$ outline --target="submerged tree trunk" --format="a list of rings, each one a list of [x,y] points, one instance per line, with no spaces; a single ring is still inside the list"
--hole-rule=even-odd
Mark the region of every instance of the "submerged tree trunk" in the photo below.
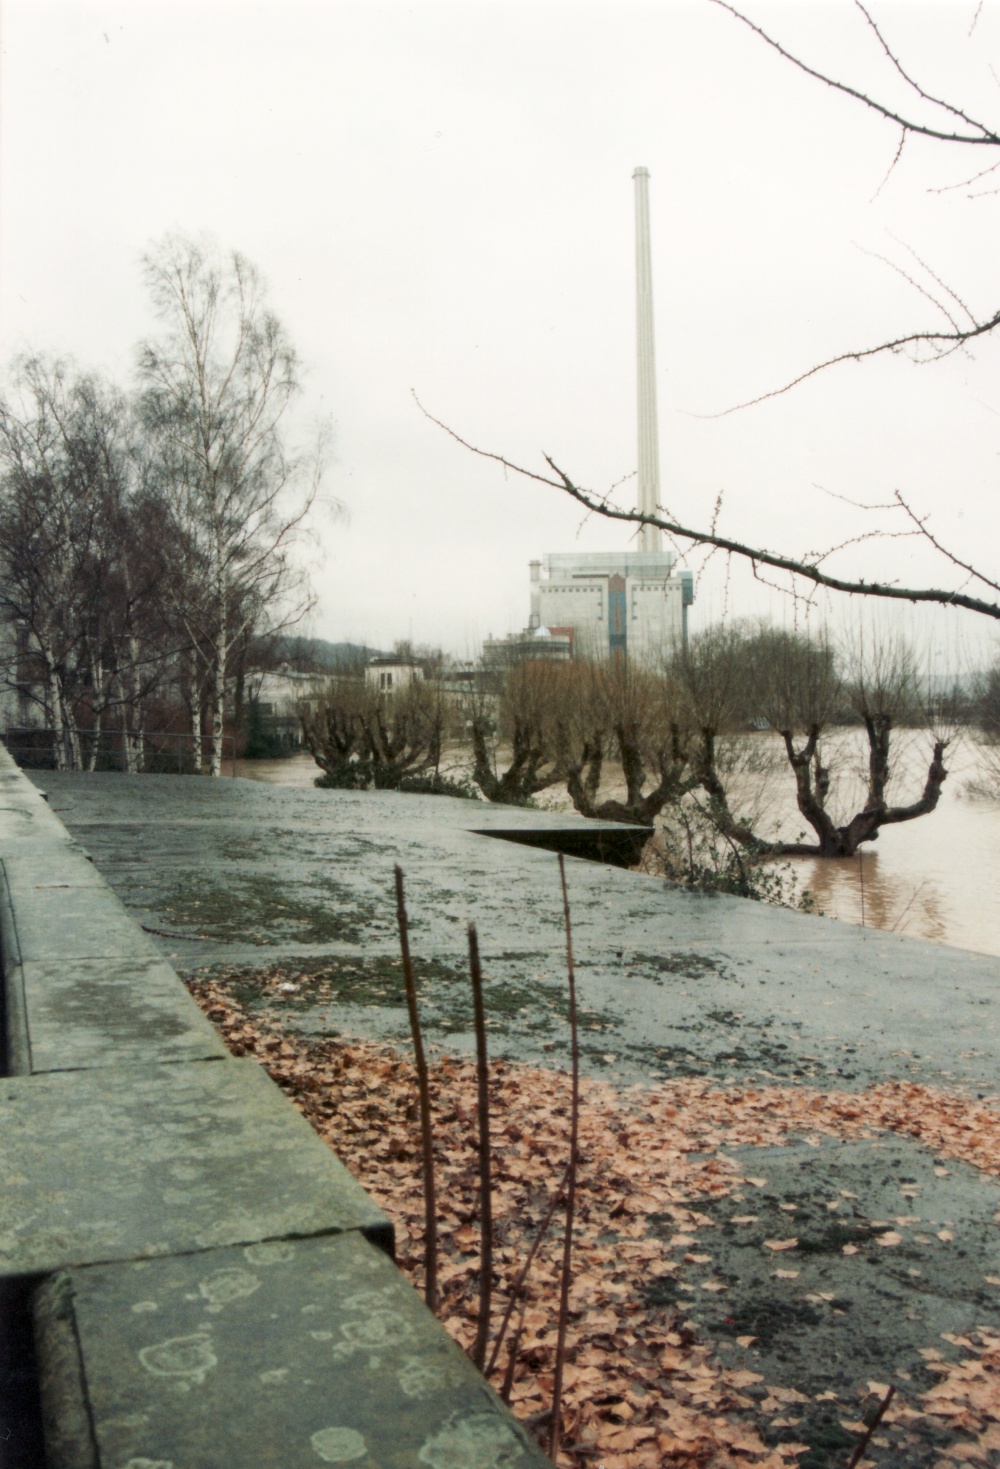
[[[817,834],[817,843],[779,843],[773,848],[775,855],[804,855],[836,858],[854,856],[863,843],[876,840],[881,827],[911,821],[936,809],[948,771],[943,762],[948,740],[935,740],[923,792],[917,800],[907,805],[889,806],[885,794],[889,775],[890,717],[884,716],[864,716],[869,744],[869,802],[844,825],[837,825],[827,811],[825,803],[830,783],[830,775],[820,759],[817,728],[811,729],[805,747],[795,750],[791,732],[783,732],[787,755],[795,773],[799,811]]]
[[[625,802],[610,798],[601,801],[597,799],[604,761],[603,743],[599,734],[583,745],[580,759],[569,765],[566,776],[568,792],[577,811],[591,819],[650,826],[668,804],[678,800],[698,783],[698,777],[683,775],[690,760],[676,724],[670,726],[670,749],[660,749],[654,757],[659,779],[650,790],[644,791],[647,775],[638,735],[632,729],[620,724],[615,729],[615,739],[626,786]]]
[[[513,722],[511,763],[502,776],[498,776],[487,745],[486,722],[475,716],[471,724],[474,761],[473,776],[487,800],[499,804],[524,805],[532,796],[563,779],[562,771],[550,755],[540,734],[531,721],[516,717]]]

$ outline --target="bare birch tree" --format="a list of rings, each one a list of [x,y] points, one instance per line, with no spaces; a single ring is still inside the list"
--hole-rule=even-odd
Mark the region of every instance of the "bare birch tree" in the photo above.
[[[0,609],[14,633],[0,676],[25,701],[34,701],[52,734],[56,767],[94,769],[103,724],[110,715],[127,731],[140,732],[142,702],[158,681],[170,652],[151,611],[158,575],[155,520],[140,492],[133,419],[126,398],[92,375],[78,373],[69,363],[26,356],[14,364],[12,392],[0,406]],[[127,766],[135,769],[135,745],[124,732]]]
[[[192,715],[200,742],[202,705],[208,709],[211,775],[221,773],[227,675],[232,651],[247,628],[268,620],[287,623],[304,612],[310,594],[291,557],[291,546],[316,493],[320,455],[309,464],[291,454],[286,444],[287,414],[299,391],[299,362],[285,330],[269,307],[257,269],[236,251],[224,259],[213,248],[183,237],[169,236],[144,258],[145,279],[163,333],[142,343],[140,354],[143,417],[156,452],[160,486],[171,510],[171,569],[167,584],[176,614],[187,635]]]

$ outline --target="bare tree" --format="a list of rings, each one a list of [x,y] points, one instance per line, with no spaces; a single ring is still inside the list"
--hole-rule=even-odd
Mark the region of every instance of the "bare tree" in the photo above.
[[[493,803],[521,806],[541,791],[563,781],[567,722],[577,701],[577,667],[538,659],[515,664],[504,674],[498,691],[478,690],[469,699],[469,730],[473,751],[473,778],[485,797]]]
[[[977,751],[979,770],[967,786],[971,794],[994,800],[1000,799],[1000,660],[977,676],[973,685],[970,702],[971,721],[978,732]]]
[[[269,307],[257,270],[237,252],[224,259],[212,249],[187,238],[168,236],[144,259],[145,278],[155,310],[165,327],[160,338],[145,341],[139,351],[143,417],[157,454],[160,486],[170,506],[173,526],[170,594],[191,651],[190,672],[192,715],[200,723],[201,702],[207,703],[211,741],[210,773],[220,774],[227,677],[232,651],[245,631],[266,619],[285,625],[303,614],[311,596],[291,556],[292,543],[315,497],[320,469],[318,454],[309,464],[293,456],[286,445],[286,415],[299,390],[299,363],[285,330]]]
[[[426,774],[439,774],[446,711],[442,692],[436,682],[414,677],[398,691],[387,693],[367,685],[359,714],[365,753],[371,769],[373,783],[377,789],[399,789],[410,779]]]
[[[601,662],[532,660],[512,664],[503,674],[498,693],[474,694],[469,720],[475,780],[489,801],[520,805],[544,789],[564,783],[577,812],[590,818],[646,825],[698,780],[689,769],[689,738],[684,700],[670,672],[648,668],[619,655]]]
[[[0,675],[24,699],[36,701],[53,737],[56,766],[94,769],[103,724],[112,714],[129,734],[141,729],[143,703],[156,685],[171,654],[153,611],[160,568],[153,507],[143,489],[133,416],[125,398],[92,375],[79,373],[66,363],[27,356],[14,364],[12,397],[0,405],[0,607],[14,630],[14,642]],[[127,762],[134,769],[135,744],[123,733]]]
[[[775,856],[852,857],[863,843],[874,841],[883,827],[910,821],[935,810],[947,772],[943,762],[951,732],[930,721],[927,701],[922,698],[915,657],[903,638],[888,636],[863,637],[849,649],[846,673],[842,673],[835,650],[826,637],[797,634],[765,626],[743,636],[743,650],[752,705],[780,738],[795,782],[798,811],[815,834],[815,842],[768,839],[751,820],[734,818],[716,760],[711,701],[697,703],[703,720],[700,759],[701,788],[708,797],[707,815],[725,837],[759,858]],[[822,738],[846,702],[864,727],[868,749],[863,807],[839,819],[831,809],[833,768]],[[890,800],[892,736],[904,724],[931,727],[931,751],[923,789],[914,799],[901,803]],[[706,655],[696,642],[689,658],[691,686],[708,682],[699,667]],[[713,660],[712,637],[706,639],[709,665]]]
[[[298,710],[305,745],[325,774],[317,782],[330,787],[356,789],[365,787],[370,779],[368,773],[361,764],[362,733],[359,715],[363,689],[360,679],[338,679],[326,688],[322,696],[301,702]]]
[[[672,802],[676,802],[699,781],[690,771],[690,733],[682,691],[670,672],[654,670],[618,654],[586,669],[583,705],[575,721],[576,737],[568,746],[565,772],[568,791],[578,813],[593,818],[648,825]],[[598,796],[609,758],[619,764],[625,799]]]
[[[983,673],[977,681],[974,697],[977,722],[985,737],[993,743],[1000,743],[1000,661]]]
[[[444,695],[437,681],[416,677],[399,689],[383,690],[361,679],[338,679],[317,700],[304,702],[299,709],[305,744],[325,773],[316,783],[323,786],[359,789],[400,789],[422,776],[439,774],[447,712]]]

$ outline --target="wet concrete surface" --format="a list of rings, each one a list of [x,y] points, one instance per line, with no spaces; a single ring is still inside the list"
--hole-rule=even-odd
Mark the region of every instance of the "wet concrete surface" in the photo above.
[[[54,809],[172,964],[180,971],[300,960],[300,988],[283,998],[303,1032],[403,1037],[407,1030],[398,971],[393,864],[404,868],[414,951],[435,973],[423,996],[430,1039],[455,1052],[472,1051],[471,1009],[466,982],[466,922],[477,922],[487,981],[493,1053],[552,1064],[565,1056],[565,959],[557,860],[552,853],[477,834],[477,829],[566,825],[566,818],[446,798],[277,788],[241,780],[44,773],[36,778]],[[1000,960],[720,895],[695,895],[616,867],[568,857],[567,866],[580,991],[584,1069],[621,1084],[687,1075],[858,1088],[892,1077],[992,1092],[1000,1090]]]
[[[651,1283],[651,1299],[677,1303],[713,1342],[724,1364],[762,1374],[763,1382],[795,1391],[807,1385],[809,1403],[794,1406],[795,1430],[773,1435],[817,1446],[800,1464],[825,1463],[824,1445],[836,1463],[847,1462],[835,1449],[850,1449],[851,1435],[837,1430],[844,1413],[829,1406],[855,1397],[858,1384],[891,1382],[910,1399],[939,1380],[926,1354],[955,1362],[964,1355],[953,1339],[997,1324],[1000,1289],[986,1277],[997,1267],[999,1182],[960,1162],[939,1159],[911,1137],[891,1136],[847,1142],[819,1138],[780,1148],[740,1148],[727,1154],[742,1174],[753,1177],[734,1192],[698,1203],[706,1219],[691,1250],[677,1250],[678,1271]],[[889,1451],[878,1456],[880,1466],[933,1464],[952,1435],[931,1420],[882,1430]],[[664,1219],[665,1237],[674,1231]]]

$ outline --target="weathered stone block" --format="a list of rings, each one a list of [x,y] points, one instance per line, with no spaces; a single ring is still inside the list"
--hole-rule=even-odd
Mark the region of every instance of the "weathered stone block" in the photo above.
[[[253,1060],[221,1060],[180,1066],[120,1067],[113,1071],[57,1073],[0,1080],[0,1274],[46,1273],[64,1266],[114,1259],[141,1258],[284,1236],[360,1230],[391,1250],[392,1224]]]
[[[228,1054],[214,1028],[192,1000],[172,968],[163,960],[76,959],[68,963],[59,960],[31,961],[20,967],[29,1039],[31,1072],[44,1072],[224,1058]]]
[[[153,1463],[174,1469],[305,1469],[311,1465],[355,1463],[370,1469],[528,1469],[549,1463],[384,1255],[357,1234],[335,1238],[272,1242],[169,1259],[70,1271],[71,1310],[85,1365],[87,1402],[96,1437],[99,1468]],[[72,1401],[72,1374],[64,1398]]]

